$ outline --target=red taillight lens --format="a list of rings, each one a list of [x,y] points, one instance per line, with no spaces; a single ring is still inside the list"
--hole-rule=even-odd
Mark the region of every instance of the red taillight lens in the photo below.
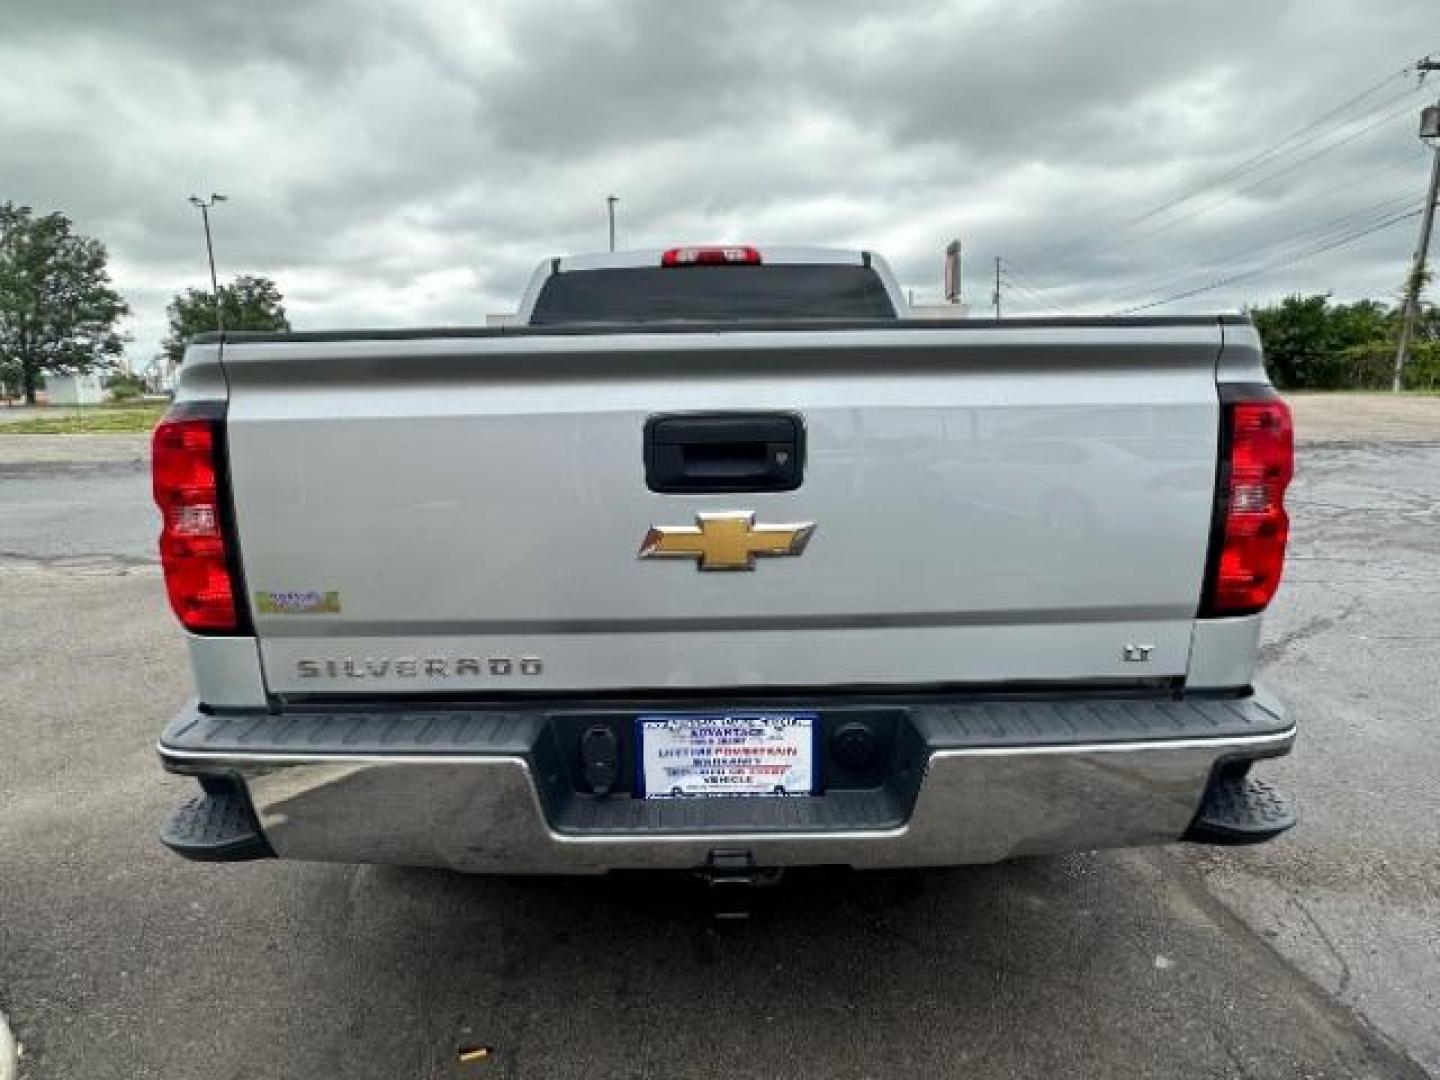
[[[1289,523],[1282,499],[1293,474],[1293,430],[1289,408],[1269,386],[1222,387],[1222,420],[1226,426],[1217,503],[1216,551],[1212,552],[1211,579],[1204,610],[1210,616],[1250,615],[1268,606],[1281,581]]]
[[[761,253],[753,246],[706,246],[673,248],[663,252],[661,266],[672,267],[704,265],[762,265]]]
[[[164,418],[155,429],[152,442],[152,472],[154,499],[164,518],[159,544],[169,599],[178,618],[188,630],[206,632],[235,632],[238,628],[237,609],[224,530],[216,449],[223,420],[213,416],[193,416],[181,408]]]

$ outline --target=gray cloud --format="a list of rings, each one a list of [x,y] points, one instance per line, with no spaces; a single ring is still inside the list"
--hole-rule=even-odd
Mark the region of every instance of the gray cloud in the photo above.
[[[221,273],[265,272],[278,278],[298,326],[472,321],[511,306],[534,262],[553,253],[595,249],[603,240],[604,194],[620,193],[622,242],[640,247],[713,238],[865,245],[887,253],[910,285],[933,290],[942,243],[963,236],[971,281],[985,278],[992,254],[1014,263],[1012,311],[1050,307],[1103,311],[1168,295],[1310,247],[1420,201],[1425,166],[1413,131],[1422,96],[1397,79],[1353,112],[1393,100],[1390,119],[1368,131],[1325,126],[1302,141],[1317,150],[1353,131],[1352,142],[1271,180],[1262,168],[1133,228],[1125,221],[1218,175],[1427,50],[1433,0],[1265,3],[1140,0],[902,3],[657,0],[368,2],[255,0],[245,6],[21,0],[0,44],[0,197],[63,210],[111,246],[117,280],[135,307],[136,359],[152,355],[170,294],[205,280],[199,225],[184,196],[216,189],[232,197],[214,219]],[[1362,241],[1178,304],[1178,309],[1227,308],[1296,290],[1331,289],[1341,296],[1393,294],[1414,238],[1407,221]]]

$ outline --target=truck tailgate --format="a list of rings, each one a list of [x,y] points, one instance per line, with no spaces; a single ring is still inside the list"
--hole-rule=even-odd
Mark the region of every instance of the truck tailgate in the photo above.
[[[230,389],[228,448],[243,571],[269,690],[282,694],[413,693],[727,687],[798,687],[1155,679],[1184,675],[1210,535],[1216,469],[1218,325],[929,327],[880,329],[475,336],[227,343],[222,361]],[[805,429],[804,480],[794,491],[662,495],[648,489],[642,451],[647,419],[662,413],[797,413]],[[799,557],[759,559],[751,572],[701,572],[693,558],[637,559],[651,526],[694,526],[697,513],[754,512],[756,524],[813,523],[813,536]]]

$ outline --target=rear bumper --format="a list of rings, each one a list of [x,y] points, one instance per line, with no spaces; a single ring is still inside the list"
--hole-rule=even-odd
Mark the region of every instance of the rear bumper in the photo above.
[[[765,799],[641,800],[622,792],[599,798],[577,791],[563,733],[575,718],[625,716],[639,703],[581,710],[572,705],[431,708],[395,707],[213,716],[189,707],[166,728],[158,749],[167,770],[202,777],[211,791],[229,790],[251,806],[259,841],[235,849],[295,859],[446,867],[469,872],[597,873],[618,869],[699,868],[738,856],[758,866],[837,865],[884,868],[990,863],[1018,856],[1165,843],[1201,834],[1197,817],[1222,774],[1232,780],[1248,761],[1288,753],[1296,733],[1274,700],[1260,692],[1242,697],[1009,699],[855,696],[819,708],[828,718],[889,717],[893,733],[884,783],[805,798]],[[730,702],[667,703],[667,708],[717,710]]]

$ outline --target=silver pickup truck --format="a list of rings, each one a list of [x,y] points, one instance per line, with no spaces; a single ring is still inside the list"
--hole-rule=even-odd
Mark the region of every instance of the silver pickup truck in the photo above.
[[[1254,762],[1288,752],[1295,726],[1253,679],[1261,616],[1279,584],[1288,527],[1282,499],[1293,468],[1290,414],[1266,381],[1256,332],[1243,317],[912,320],[885,263],[870,253],[731,246],[552,259],[536,272],[513,327],[201,336],[188,347],[174,406],[154,433],[154,482],[168,595],[186,631],[197,693],[159,738],[163,766],[200,784],[162,829],[165,844],[190,859],[235,861],[263,857],[437,866],[477,872],[589,873],[671,867],[724,877],[805,864],[868,868],[951,865],[1111,846],[1264,841],[1295,822],[1286,798],[1251,773]]]

